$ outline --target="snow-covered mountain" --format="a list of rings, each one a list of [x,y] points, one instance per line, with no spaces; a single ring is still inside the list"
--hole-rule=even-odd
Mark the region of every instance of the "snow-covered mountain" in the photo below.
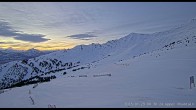
[[[20,97],[24,98],[27,96],[22,96],[23,91],[35,91],[34,98],[37,98],[37,105],[26,104],[27,107],[46,107],[50,103],[54,103],[60,107],[130,107],[132,103],[129,101],[140,103],[142,101],[146,101],[150,103],[156,102],[167,101],[165,97],[174,98],[169,100],[169,102],[175,101],[173,102],[179,101],[179,103],[185,103],[182,101],[190,101],[196,104],[195,88],[191,93],[189,90],[189,76],[194,76],[196,71],[194,65],[196,65],[195,58],[196,60],[196,20],[194,19],[189,22],[178,27],[167,31],[150,34],[146,34],[132,33],[120,39],[109,41],[103,44],[80,45],[68,50],[64,50],[51,53],[27,60],[17,61],[7,63],[0,66],[0,85],[1,89],[5,89],[4,93],[0,94],[0,100],[6,97],[13,97],[15,93],[20,93]],[[51,81],[48,83],[39,84],[39,88],[35,88],[28,84],[33,84]],[[10,91],[6,88],[23,86],[25,85],[29,85],[21,88],[16,88]],[[23,106],[25,102],[23,101],[12,107]],[[7,99],[2,107],[7,106],[6,102],[11,101]],[[47,95],[49,97],[43,97],[47,94],[51,94],[51,96]],[[192,105],[187,107],[195,107],[196,105]],[[48,102],[50,98],[54,100]],[[151,104],[147,107],[153,107]],[[66,95],[66,98],[61,97]],[[9,91],[12,95],[8,94]],[[56,80],[50,80],[56,78]],[[77,103],[78,100],[81,103]],[[123,105],[125,101],[127,103]],[[174,105],[175,108],[178,105]]]
[[[0,49],[0,65],[3,64],[13,61],[18,61],[26,59],[28,59],[40,56],[40,55],[44,55],[55,51],[41,51],[34,49],[30,49],[26,51],[22,51],[10,49]]]

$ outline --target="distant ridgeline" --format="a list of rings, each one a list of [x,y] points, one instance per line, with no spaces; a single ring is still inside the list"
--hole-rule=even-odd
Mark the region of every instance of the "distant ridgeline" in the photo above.
[[[54,51],[40,51],[35,49],[31,49],[26,51],[20,51],[9,49],[4,49],[0,50],[0,65],[13,61],[18,61],[28,59],[37,57],[43,55],[51,53],[52,52],[56,52]]]

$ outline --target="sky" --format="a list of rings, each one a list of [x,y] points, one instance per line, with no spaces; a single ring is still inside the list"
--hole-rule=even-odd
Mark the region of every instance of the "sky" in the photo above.
[[[168,30],[172,28],[187,22],[196,17],[196,2],[0,2],[0,48],[6,49],[9,48],[19,50],[27,50],[33,48],[41,50],[55,50],[72,48],[75,46],[83,44],[87,45],[93,43],[105,43],[105,42],[123,37],[131,33],[141,33],[148,34]]]

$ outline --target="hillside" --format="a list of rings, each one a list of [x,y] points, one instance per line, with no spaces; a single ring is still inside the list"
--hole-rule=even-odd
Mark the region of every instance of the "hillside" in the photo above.
[[[196,68],[194,67],[196,64],[196,22],[194,19],[189,22],[171,30],[150,34],[146,34],[132,33],[120,39],[109,41],[107,43],[101,44],[81,45],[69,50],[59,51],[31,59],[27,60],[11,62],[0,66],[1,89],[0,99],[1,103],[0,107],[48,107],[49,104],[54,105],[57,107],[181,107],[196,107],[196,101],[195,88],[190,89],[189,84],[189,76],[196,76]],[[34,103],[32,105],[32,99]]]

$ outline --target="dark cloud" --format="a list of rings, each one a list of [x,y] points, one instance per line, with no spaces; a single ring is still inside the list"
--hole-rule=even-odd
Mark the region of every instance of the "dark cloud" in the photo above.
[[[51,39],[42,38],[46,36],[45,35],[39,34],[28,34],[21,32],[23,31],[18,31],[14,29],[13,28],[13,27],[9,25],[9,23],[4,21],[0,21],[0,36],[9,37],[13,37],[15,39],[23,41],[34,42],[42,42],[50,40]]]
[[[6,44],[6,42],[0,42],[0,44]]]
[[[12,36],[16,36],[16,35],[18,31],[15,30],[10,26],[9,25],[7,22],[4,22],[0,21],[0,35],[3,36],[8,37]]]
[[[77,34],[73,35],[67,36],[68,37],[76,39],[86,40],[90,40],[90,38],[97,37],[97,36],[89,34]]]
[[[18,34],[16,38],[15,36],[15,39],[24,41],[35,42],[42,42],[50,40],[51,39],[42,38],[46,35],[38,34]]]
[[[17,42],[15,42],[0,42],[0,44],[13,44]]]

